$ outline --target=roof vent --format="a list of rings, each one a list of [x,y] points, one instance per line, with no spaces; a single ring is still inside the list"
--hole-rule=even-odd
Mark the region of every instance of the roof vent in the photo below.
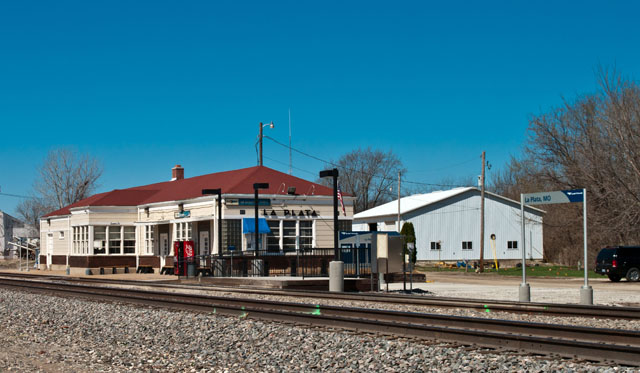
[[[176,165],[176,166],[172,168],[172,177],[171,181],[180,180],[184,179],[184,168],[180,165]]]

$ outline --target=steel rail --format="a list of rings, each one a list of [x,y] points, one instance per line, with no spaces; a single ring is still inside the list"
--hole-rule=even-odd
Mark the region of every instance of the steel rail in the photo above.
[[[209,312],[237,315],[265,319],[335,327],[427,339],[434,339],[464,344],[471,344],[494,348],[505,348],[540,353],[615,362],[640,366],[640,332],[580,327],[463,317],[343,307],[321,306],[314,307],[307,304],[261,301],[257,300],[170,293],[140,290],[98,287],[76,284],[54,283],[31,280],[16,280],[0,279],[0,285],[90,298]]]
[[[475,309],[481,311],[495,311],[567,317],[588,317],[635,320],[640,320],[640,307],[625,307],[570,304],[538,303],[531,302],[525,303],[510,301],[465,299],[449,297],[431,296],[420,296],[399,294],[363,293],[337,293],[313,290],[279,290],[259,288],[225,287],[217,285],[213,286],[200,283],[178,284],[163,282],[138,281],[76,277],[46,276],[48,279],[64,281],[129,285],[152,287],[163,287],[181,289],[192,289],[196,286],[209,290],[231,292],[245,294],[257,294],[277,296],[303,297],[338,300],[371,302],[408,305],[431,307]],[[46,277],[39,275],[4,273],[0,272],[0,276],[39,278]]]

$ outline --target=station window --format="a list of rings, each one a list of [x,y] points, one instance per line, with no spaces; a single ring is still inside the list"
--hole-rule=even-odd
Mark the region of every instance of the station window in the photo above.
[[[73,254],[78,254],[80,255],[85,254],[89,254],[89,226],[78,226],[73,228],[72,235],[72,242]]]
[[[439,242],[433,242],[429,243],[431,244],[431,250],[441,250],[441,243]]]
[[[183,223],[176,223],[174,224],[176,240],[179,241],[184,241],[191,240],[192,238],[192,230],[191,223],[185,222],[181,222]]]
[[[93,226],[93,254],[108,254],[112,255],[131,254],[135,254],[136,246],[136,230],[135,226]],[[88,246],[87,248],[87,253],[89,253]]]
[[[274,252],[280,252],[280,220],[268,220],[267,223],[269,227],[271,232],[267,234],[267,251]]]
[[[282,250],[285,252],[295,252],[298,247],[301,249],[307,248],[311,248],[313,243],[313,222],[310,220],[268,220],[267,222],[271,231],[267,236],[267,251],[280,251],[282,241]]]
[[[347,232],[348,232],[352,231],[352,220],[338,220],[338,231]]]
[[[108,229],[109,244],[108,249],[109,254],[121,254],[122,240],[122,236],[121,227],[117,226],[109,226]]]
[[[472,241],[462,241],[462,249],[465,250],[472,250]]]
[[[517,249],[518,247],[518,241],[507,241],[507,248],[510,249]]]
[[[313,232],[313,221],[299,221],[299,243],[300,249],[308,249],[312,248]]]
[[[288,252],[296,251],[297,221],[283,221],[283,251]]]
[[[94,226],[94,231],[93,254],[106,254],[106,226]]]
[[[123,229],[123,250],[124,254],[135,254],[135,246],[136,240],[135,238],[136,230],[135,226],[124,226]]]
[[[223,250],[225,250],[230,246],[234,246],[236,250],[240,250],[242,246],[242,221],[239,219],[222,219]]]
[[[148,226],[145,226],[145,254],[149,255],[153,255],[154,253],[154,243],[155,233],[154,229],[155,227],[150,225],[146,225]]]

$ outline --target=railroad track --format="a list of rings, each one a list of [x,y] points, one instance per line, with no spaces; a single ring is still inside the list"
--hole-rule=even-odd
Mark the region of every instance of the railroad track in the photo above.
[[[491,311],[531,314],[547,316],[606,318],[617,319],[640,320],[640,307],[589,306],[574,304],[535,303],[523,303],[510,301],[465,299],[446,297],[406,295],[400,294],[362,293],[335,293],[323,291],[306,290],[302,291],[227,287],[193,283],[187,284],[161,283],[145,281],[138,281],[52,276],[43,276],[51,280],[69,282],[127,285],[156,288],[192,289],[196,286],[203,290],[221,291],[242,294],[256,294],[297,298],[301,297],[334,300],[371,302],[393,304],[433,307],[475,309],[482,312]],[[5,276],[27,278],[44,278],[40,275],[5,273],[0,272],[0,276]]]
[[[238,316],[238,317],[352,330],[406,337],[501,349],[524,351],[532,353],[640,366],[640,332],[615,329],[605,329],[467,317],[358,308],[313,305],[296,303],[161,292],[148,290],[116,288],[64,282],[52,282],[32,279],[0,278],[1,287],[98,300],[112,301],[178,309]]]

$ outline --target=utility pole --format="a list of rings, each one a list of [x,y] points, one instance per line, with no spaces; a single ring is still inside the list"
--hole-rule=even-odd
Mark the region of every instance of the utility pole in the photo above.
[[[399,234],[401,229],[400,223],[401,225],[401,201],[400,203],[401,194],[400,190],[401,186],[401,173],[399,170],[398,175],[398,188],[397,192],[398,200],[397,219],[397,230]]]
[[[292,175],[292,156],[291,137],[291,113],[290,108],[288,113],[289,115],[289,175]]]
[[[401,200],[400,202],[401,194],[401,173],[402,172],[398,171],[398,194],[398,203],[397,230],[399,234],[401,230]],[[403,266],[403,292],[407,293],[406,292],[406,265],[404,249],[402,254]],[[404,248],[404,244],[403,242],[403,246]]]
[[[272,122],[267,124],[263,124],[261,121],[259,124],[259,137],[258,135],[259,141],[259,166],[263,166],[263,128],[267,126],[269,126],[272,130],[274,127],[273,120]]]
[[[485,196],[484,198],[485,192],[485,150],[482,153],[482,161],[481,184],[481,196],[480,219],[480,248],[479,269],[480,273],[484,271],[484,228]]]
[[[259,124],[259,166],[262,166],[263,164],[263,155],[262,157],[263,151],[263,124],[261,121]]]

